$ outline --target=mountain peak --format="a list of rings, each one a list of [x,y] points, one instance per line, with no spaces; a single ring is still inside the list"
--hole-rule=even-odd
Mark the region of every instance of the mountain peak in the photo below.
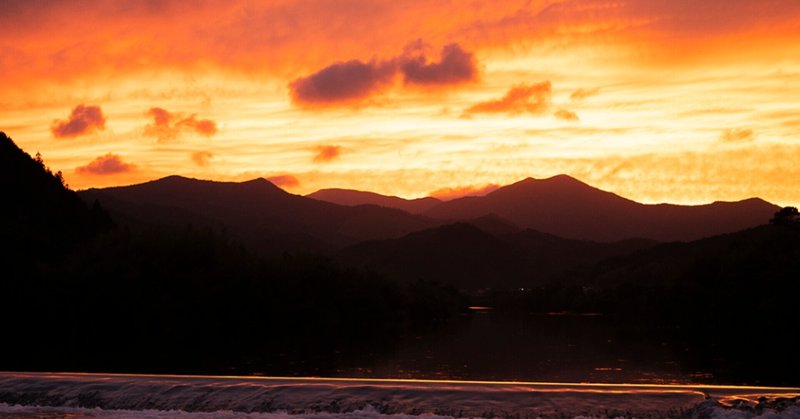
[[[591,187],[591,186],[575,178],[565,174],[560,174],[547,178],[539,179],[531,177],[527,177],[519,181],[506,186],[507,187],[534,185],[552,185],[556,186],[577,185]]]
[[[451,221],[468,220],[492,213],[522,228],[528,228],[567,238],[598,241],[615,241],[636,237],[667,241],[674,240],[690,240],[743,229],[766,222],[776,210],[774,206],[761,200],[754,199],[732,203],[719,203],[703,206],[645,205],[594,187],[567,175],[558,175],[544,179],[527,178],[499,189],[483,197],[470,200],[460,199],[443,203],[426,212],[426,216]]]
[[[148,184],[173,185],[216,185],[220,186],[224,185],[233,186],[237,185],[246,186],[255,186],[268,187],[271,189],[281,189],[265,178],[256,178],[240,182],[224,181],[218,181],[206,180],[182,176],[180,175],[172,175],[141,184],[143,185]]]

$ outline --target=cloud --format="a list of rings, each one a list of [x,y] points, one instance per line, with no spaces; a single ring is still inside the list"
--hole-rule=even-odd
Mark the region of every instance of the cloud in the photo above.
[[[424,54],[411,58],[405,58],[401,68],[405,83],[424,86],[443,86],[460,84],[477,80],[478,74],[477,64],[473,54],[466,51],[457,44],[450,44],[442,48],[439,62],[429,62]]]
[[[326,145],[322,146],[318,146],[314,149],[316,153],[313,159],[313,163],[327,163],[339,158],[342,148],[336,145]]]
[[[284,188],[285,187],[290,188],[299,186],[300,184],[299,180],[295,176],[289,175],[278,175],[274,176],[268,177],[266,179],[277,186]]]
[[[599,88],[593,88],[589,89],[583,88],[579,88],[573,92],[570,96],[570,100],[577,102],[582,101],[587,98],[599,94]]]
[[[290,93],[292,100],[295,104],[309,106],[317,105],[358,103],[380,92],[390,84],[396,71],[393,62],[381,63],[374,61],[367,63],[355,60],[333,64],[309,76],[296,79],[289,84]]]
[[[181,120],[176,124],[179,127],[183,127],[202,135],[207,136],[211,136],[217,133],[218,129],[216,124],[213,120],[207,119],[196,119],[196,115],[193,114],[188,117]]]
[[[153,117],[153,124],[148,124],[145,128],[145,135],[156,137],[159,142],[165,142],[177,139],[180,134],[186,132],[190,132],[209,137],[217,133],[218,129],[215,121],[208,119],[197,119],[195,113],[187,116],[181,113],[172,113],[162,108],[154,107],[148,110],[147,114]]]
[[[566,121],[579,121],[579,119],[578,115],[574,112],[569,110],[563,109],[558,109],[554,114],[555,117]]]
[[[106,120],[99,106],[86,106],[82,104],[74,108],[67,121],[59,120],[54,120],[51,126],[51,131],[54,137],[59,138],[71,138],[90,133],[96,130],[104,130]]]
[[[488,185],[480,186],[470,185],[451,188],[442,188],[430,193],[429,196],[446,201],[468,196],[484,196],[500,188],[500,185],[494,184],[486,184]]]
[[[373,60],[369,62],[354,60],[335,63],[307,76],[298,78],[290,82],[288,86],[291,99],[294,104],[305,107],[318,107],[334,105],[363,105],[369,99],[382,93],[392,87],[398,75],[402,75],[405,84],[433,88],[447,87],[477,80],[478,68],[473,54],[466,51],[457,44],[449,44],[442,49],[439,62],[429,62],[424,53],[415,53],[411,51],[421,49],[423,44],[420,40],[410,45],[404,53],[384,61]]]
[[[545,45],[554,37],[588,37],[593,41],[616,35],[630,40],[659,34],[668,40],[688,39],[695,43],[709,42],[725,34],[787,33],[783,40],[796,40],[796,23],[800,17],[800,3],[795,0],[746,1],[717,0],[689,1],[628,0],[624,1],[589,0],[481,2],[439,2],[427,0],[375,0],[367,3],[350,0],[282,1],[255,2],[244,0],[190,2],[171,0],[132,2],[84,1],[85,7],[76,7],[69,1],[34,1],[4,0],[0,21],[9,41],[4,43],[9,50],[0,77],[0,86],[14,80],[63,79],[98,74],[134,72],[148,68],[193,68],[200,63],[209,63],[216,67],[281,75],[299,65],[317,69],[336,60],[344,50],[354,58],[372,53],[387,57],[393,46],[413,38],[424,37],[439,45],[454,39],[467,39],[476,49],[507,47],[525,40]],[[776,40],[770,36],[763,36],[763,45],[776,45]],[[675,43],[667,43],[663,48],[674,51]],[[739,43],[733,43],[729,48],[742,49]],[[779,56],[787,54],[784,46]]]
[[[752,129],[740,128],[733,128],[731,129],[725,129],[721,135],[721,140],[725,142],[746,142],[754,140],[754,133]]]
[[[206,151],[198,151],[192,153],[191,156],[192,161],[199,166],[206,166],[209,164],[209,160],[213,158],[214,154],[210,152]]]
[[[549,81],[528,85],[522,84],[513,86],[502,98],[479,103],[467,108],[464,112],[463,116],[469,116],[476,113],[505,113],[511,115],[517,115],[525,113],[539,114],[547,111],[550,107],[552,92],[552,87]]]
[[[103,175],[108,175],[129,172],[135,169],[134,165],[123,162],[119,156],[109,153],[107,154],[96,158],[85,166],[78,167],[74,170],[80,174]]]

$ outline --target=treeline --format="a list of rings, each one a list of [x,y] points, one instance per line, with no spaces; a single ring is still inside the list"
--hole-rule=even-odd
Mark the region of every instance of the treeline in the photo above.
[[[495,306],[501,312],[535,312],[598,313],[616,318],[620,330],[634,331],[650,342],[665,342],[684,348],[677,354],[688,369],[715,371],[715,380],[725,383],[756,383],[797,385],[800,374],[800,362],[794,342],[800,333],[800,225],[788,223],[774,223],[760,227],[687,243],[667,243],[629,255],[609,259],[591,267],[573,271],[544,286],[512,292],[496,292],[480,297],[474,304]]]
[[[419,333],[459,312],[463,304],[459,293],[430,282],[404,286],[367,273],[335,268],[325,259],[309,256],[287,256],[273,260],[262,260],[209,230],[186,227],[183,231],[152,234],[133,234],[118,228],[95,238],[55,263],[16,265],[3,282],[3,295],[9,297],[3,307],[10,353],[0,359],[0,369],[217,373],[326,374],[350,361],[367,359],[366,354],[385,352],[406,333]]]
[[[116,225],[98,204],[89,210],[42,162],[21,151],[3,134],[0,140],[0,179],[9,197],[3,208],[3,237],[7,250],[1,253],[0,308],[4,334],[0,370],[54,370],[183,373],[256,373],[299,375],[334,374],[336,369],[357,361],[361,364],[389,350],[405,335],[423,333],[462,311],[466,301],[456,290],[433,283],[399,284],[369,273],[336,267],[325,258],[308,255],[287,255],[270,259],[252,254],[217,231],[189,226],[131,231],[124,226]]]

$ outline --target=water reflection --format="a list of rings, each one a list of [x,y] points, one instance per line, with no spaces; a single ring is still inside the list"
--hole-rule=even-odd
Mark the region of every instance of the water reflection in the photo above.
[[[474,313],[450,324],[433,334],[406,337],[395,350],[368,365],[339,369],[337,376],[451,379],[640,383],[708,382],[713,376],[708,372],[689,371],[683,366],[679,353],[687,349],[674,341],[670,330],[662,330],[600,314],[580,315],[565,313],[537,314],[511,314],[492,311],[490,307],[471,307]]]

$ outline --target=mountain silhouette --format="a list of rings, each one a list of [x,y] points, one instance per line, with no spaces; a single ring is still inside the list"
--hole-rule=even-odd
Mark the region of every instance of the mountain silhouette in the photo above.
[[[483,197],[467,197],[441,203],[423,214],[432,218],[455,221],[475,218],[491,213],[503,218],[523,228],[528,228],[567,238],[601,241],[615,241],[631,238],[644,238],[662,241],[686,241],[744,229],[765,223],[780,208],[760,199],[751,199],[735,202],[716,202],[708,205],[688,206],[665,204],[650,205],[642,204],[590,186],[566,175],[561,175],[541,180],[529,178],[501,188]]]
[[[48,255],[65,253],[67,248],[109,226],[111,222],[107,215],[99,206],[95,206],[90,210],[73,191],[69,190],[64,184],[59,173],[54,174],[44,164],[40,157],[33,158],[18,147],[4,132],[0,132],[0,186],[4,195],[4,201],[0,208],[0,228],[7,243],[14,243],[3,252],[4,256],[12,258],[47,257]]]
[[[364,268],[405,281],[428,280],[441,282],[468,291],[484,289],[507,289],[540,285],[557,274],[582,266],[588,267],[606,258],[622,255],[653,246],[657,242],[646,240],[630,240],[614,243],[603,243],[566,239],[532,230],[512,229],[495,217],[484,217],[468,222],[461,222],[412,233],[400,238],[359,243],[344,249],[336,255],[337,259],[345,264]],[[503,224],[508,228],[497,228]]]
[[[388,196],[370,192],[346,189],[329,188],[331,189],[322,189],[310,194],[306,195],[307,197],[341,205],[352,206],[368,204],[391,208],[399,209],[414,214],[418,214],[426,211],[443,202],[433,197],[428,197],[409,200],[394,196]]]
[[[434,221],[395,209],[366,205],[351,207],[338,205],[288,193],[263,178],[242,182],[218,182],[172,176],[137,185],[87,190],[79,193],[86,201],[97,200],[112,211],[117,218],[141,225],[205,225],[221,228],[255,249],[270,251],[292,250],[325,251],[361,241],[396,237],[435,225]]]

